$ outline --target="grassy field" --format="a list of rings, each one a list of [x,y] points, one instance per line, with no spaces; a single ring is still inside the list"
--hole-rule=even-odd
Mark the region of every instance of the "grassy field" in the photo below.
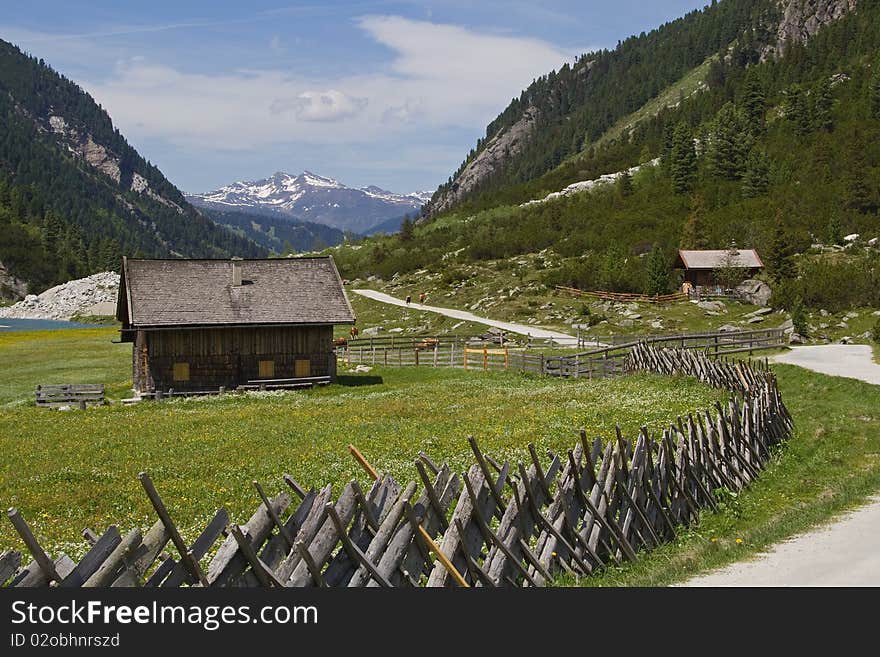
[[[103,327],[77,330],[19,332],[0,332],[0,409],[32,400],[35,385],[72,382],[81,383],[104,383],[109,397],[130,396],[131,380],[131,344],[112,344],[111,340],[119,340],[119,334],[115,328]]]
[[[692,381],[640,376],[606,382],[574,381],[440,369],[377,369],[358,375],[342,373],[339,384],[311,391],[202,398],[64,412],[34,408],[30,403],[34,383],[41,381],[105,381],[118,394],[124,394],[130,372],[130,346],[110,344],[111,331],[86,329],[44,333],[12,333],[1,336],[0,363],[5,376],[2,397],[8,404],[0,411],[0,500],[5,507],[18,506],[47,546],[79,555],[85,546],[78,533],[86,525],[98,532],[117,522],[122,529],[146,525],[152,514],[136,479],[139,470],[148,470],[188,539],[192,539],[217,507],[225,504],[234,519],[245,520],[259,502],[249,482],[256,479],[273,492],[282,488],[280,474],[288,472],[306,486],[332,482],[336,488],[355,476],[366,486],[366,477],[347,453],[347,445],[354,442],[377,467],[404,482],[417,477],[411,461],[420,449],[462,472],[473,460],[465,439],[472,433],[486,452],[500,459],[527,459],[526,444],[532,440],[541,451],[571,449],[581,426],[594,435],[609,435],[616,422],[631,436],[642,423],[657,430],[682,411],[705,407],[722,394]],[[0,523],[0,548],[18,545],[10,523]]]
[[[645,555],[635,564],[609,570],[600,576],[581,580],[582,585],[605,586],[664,586],[685,580],[697,573],[748,558],[780,540],[828,520],[862,502],[880,488],[880,387],[849,379],[824,376],[791,366],[775,365],[781,391],[796,424],[794,436],[778,453],[753,486],[739,495],[726,500],[720,513],[704,513],[698,526],[680,533],[677,540]]]

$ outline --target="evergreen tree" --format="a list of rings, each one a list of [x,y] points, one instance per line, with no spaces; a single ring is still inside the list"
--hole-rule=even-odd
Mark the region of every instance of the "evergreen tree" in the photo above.
[[[764,89],[762,85],[755,75],[750,75],[747,80],[742,102],[745,117],[749,127],[753,133],[758,134],[762,133],[765,128],[766,114],[766,97]]]
[[[680,244],[680,248],[685,249],[704,249],[708,247],[708,241],[705,234],[705,215],[706,211],[704,202],[701,195],[697,194],[691,198],[691,210],[685,223],[682,232]]]
[[[646,293],[650,295],[661,295],[668,293],[669,283],[669,270],[668,263],[663,251],[657,243],[655,243],[648,257],[647,272],[647,286]]]
[[[684,194],[691,190],[695,182],[697,167],[697,160],[692,132],[684,122],[680,122],[676,128],[673,137],[670,161],[670,171],[675,192],[679,194]]]
[[[766,153],[762,150],[752,149],[746,162],[745,171],[742,182],[742,195],[746,198],[754,198],[762,196],[767,193],[770,182],[770,160]]]
[[[877,205],[869,188],[866,180],[867,170],[867,165],[863,149],[857,149],[852,155],[847,170],[845,180],[845,207],[861,213],[868,213],[876,209]]]
[[[399,238],[401,242],[411,242],[414,237],[414,224],[407,213],[400,227]]]
[[[632,195],[633,191],[632,177],[628,170],[624,169],[621,173],[617,182],[617,189],[620,196],[624,198]]]
[[[841,244],[843,240],[843,230],[841,225],[840,218],[837,213],[831,215],[828,226],[828,233],[827,238],[830,244],[834,245]]]
[[[771,248],[767,258],[771,277],[776,282],[792,279],[796,275],[791,257],[793,253],[789,232],[783,224],[781,211],[777,211]]]
[[[815,97],[813,122],[816,129],[831,132],[833,129],[833,117],[832,113],[833,105],[833,95],[831,87],[830,80],[827,76],[823,76],[822,80],[816,85],[814,92]]]
[[[880,58],[874,63],[874,73],[870,81],[869,90],[870,114],[873,119],[880,120]]]
[[[788,99],[786,111],[786,117],[792,124],[797,135],[802,137],[808,135],[812,130],[812,113],[807,96],[803,89],[799,86],[793,86],[788,93]]]
[[[710,169],[714,175],[727,180],[736,180],[742,176],[745,165],[746,156],[749,151],[750,141],[749,135],[743,115],[738,111],[732,103],[727,103],[719,112],[708,128],[707,145],[707,151],[706,155]]]

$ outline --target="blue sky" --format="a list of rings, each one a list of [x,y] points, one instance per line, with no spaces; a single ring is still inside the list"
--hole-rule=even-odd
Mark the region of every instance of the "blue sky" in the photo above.
[[[263,178],[280,169],[295,173],[307,169],[357,187],[372,184],[396,191],[431,190],[450,176],[491,120],[533,79],[592,49],[614,47],[618,41],[705,5],[705,0],[591,0],[547,2],[508,0],[422,2],[418,0],[346,2],[193,1],[43,0],[37,2],[7,3],[0,19],[0,38],[14,42],[83,86],[104,106],[127,139],[184,191],[207,191],[236,180]]]

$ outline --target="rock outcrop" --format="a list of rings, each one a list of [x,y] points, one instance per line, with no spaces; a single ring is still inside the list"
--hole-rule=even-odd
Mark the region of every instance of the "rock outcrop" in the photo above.
[[[81,158],[93,168],[112,179],[117,185],[121,183],[123,173],[120,166],[120,158],[114,153],[93,139],[91,134],[83,134],[67,122],[62,116],[51,115],[48,120],[49,130],[60,137],[71,153]],[[148,196],[152,199],[166,206],[174,209],[180,214],[184,213],[183,208],[179,205],[152,190],[147,180],[138,173],[133,172],[129,189],[136,193]]]
[[[0,299],[9,300],[16,300],[24,298],[27,293],[27,283],[11,275],[1,261],[0,263]]]
[[[500,170],[510,158],[519,154],[535,130],[539,116],[538,108],[532,107],[525,111],[519,121],[495,135],[486,146],[463,170],[456,178],[450,188],[437,199],[426,205],[427,214],[436,214],[442,212],[456,204],[484,181]]]
[[[21,301],[11,306],[0,309],[0,317],[27,319],[68,320],[77,315],[105,315],[114,311],[120,278],[115,272],[101,272],[84,278],[70,281],[49,289],[39,295],[28,295]]]
[[[762,281],[754,279],[747,279],[738,285],[735,291],[737,297],[753,305],[760,306],[766,306],[772,294],[771,288],[767,284]]]
[[[817,33],[822,27],[839,19],[856,8],[859,0],[779,0],[780,9],[782,13],[782,18],[776,29],[776,43],[766,45],[761,54],[762,60],[772,57],[778,57],[783,53],[786,43],[804,43]]]

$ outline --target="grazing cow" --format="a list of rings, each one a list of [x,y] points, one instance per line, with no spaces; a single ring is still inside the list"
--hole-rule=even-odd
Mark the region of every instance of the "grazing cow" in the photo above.
[[[359,328],[353,325],[350,330],[350,337],[353,338],[357,337],[359,333]]]
[[[347,345],[347,339],[344,337],[338,337],[333,339],[333,345],[336,346],[343,346]]]

